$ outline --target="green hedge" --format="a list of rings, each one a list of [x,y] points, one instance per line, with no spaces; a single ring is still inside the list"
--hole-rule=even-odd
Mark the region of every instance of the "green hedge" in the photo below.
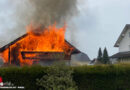
[[[74,68],[75,72],[74,75],[74,79],[79,87],[79,90],[130,90],[130,65],[108,65],[106,66],[90,66],[78,67]]]
[[[0,76],[2,76],[3,80],[3,82],[7,82],[8,81],[12,82],[15,86],[23,86],[27,89],[25,90],[37,90],[38,87],[36,85],[36,79],[39,78],[40,78],[44,75],[45,75],[44,71],[47,69],[44,67],[39,66],[35,66],[29,67],[26,66],[21,68],[19,67],[12,67],[0,68]]]
[[[76,83],[79,89],[80,90],[130,90],[130,64],[126,64],[128,65],[111,65],[93,66],[88,66],[72,67],[74,70],[73,76],[74,80]],[[29,67],[25,66],[27,67],[14,67],[0,68],[0,76],[2,76],[4,82],[9,81],[10,81],[15,85],[21,86],[25,86],[26,90],[37,90],[38,88],[38,86],[36,84],[36,80],[37,78],[41,78],[44,74],[45,76],[45,72],[48,67],[36,66]]]

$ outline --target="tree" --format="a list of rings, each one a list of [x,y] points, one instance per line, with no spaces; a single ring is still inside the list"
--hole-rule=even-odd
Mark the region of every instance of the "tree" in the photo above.
[[[97,60],[101,63],[102,63],[102,52],[101,48],[99,48]]]
[[[106,48],[105,47],[103,54],[103,64],[109,64],[109,58],[108,53]]]
[[[44,75],[41,79],[37,79],[37,86],[38,84],[41,88],[42,86],[41,90],[44,88],[46,89],[44,90],[77,90],[77,88],[74,81],[73,80],[72,75],[73,71],[70,67],[65,65],[66,64],[61,64],[57,65],[54,65],[49,67],[46,72],[47,74],[48,75]]]

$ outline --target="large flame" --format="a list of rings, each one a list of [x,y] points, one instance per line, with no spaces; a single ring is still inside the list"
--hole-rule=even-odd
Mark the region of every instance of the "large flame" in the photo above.
[[[32,24],[28,26],[27,27],[27,31],[28,35],[20,40],[18,41],[14,44],[10,46],[10,60],[12,61],[9,61],[9,54],[8,56],[9,51],[7,48],[2,54],[3,60],[4,58],[4,63],[8,63],[12,64],[10,63],[14,61],[20,62],[20,65],[22,65],[26,64],[31,65],[33,64],[33,60],[27,60],[23,59],[22,55],[21,54],[22,51],[37,51],[42,52],[40,51],[45,52],[63,52],[67,54],[70,54],[73,49],[74,48],[70,48],[68,44],[66,44],[65,39],[65,34],[66,26],[65,26],[61,28],[57,28],[56,25],[49,26],[48,28],[44,28],[44,29],[40,27],[38,28],[33,27]]]

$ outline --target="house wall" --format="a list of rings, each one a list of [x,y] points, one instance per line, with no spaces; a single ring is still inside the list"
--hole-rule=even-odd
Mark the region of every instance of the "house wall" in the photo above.
[[[130,36],[129,38],[130,29],[128,29],[124,36],[119,45],[119,52],[121,52],[130,51]]]
[[[1,57],[0,59],[0,68],[4,63],[2,59]]]

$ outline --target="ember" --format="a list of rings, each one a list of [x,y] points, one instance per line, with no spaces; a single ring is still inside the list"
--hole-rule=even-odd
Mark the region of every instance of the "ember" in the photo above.
[[[69,57],[68,59],[70,59],[70,57],[75,48],[70,45],[70,44],[66,42],[65,38],[65,34],[66,26],[65,26],[61,28],[57,28],[55,24],[46,28],[36,28],[32,26],[32,24],[28,26],[27,27],[27,34],[11,43],[10,44],[3,47],[0,51],[1,53],[2,51],[2,57],[4,61],[4,63],[19,65],[22,65],[20,66],[27,64],[27,65],[31,65],[35,62],[33,61],[46,60],[50,60],[50,59],[47,59],[48,56],[46,56],[45,57],[45,52],[49,53],[47,55],[50,53],[51,57],[51,60],[55,57],[54,56],[54,54],[52,54],[53,52],[59,55],[61,55],[62,58],[62,60],[64,56],[64,59],[68,57]],[[36,30],[40,31],[40,33],[36,33]],[[61,59],[60,57],[56,60]]]

